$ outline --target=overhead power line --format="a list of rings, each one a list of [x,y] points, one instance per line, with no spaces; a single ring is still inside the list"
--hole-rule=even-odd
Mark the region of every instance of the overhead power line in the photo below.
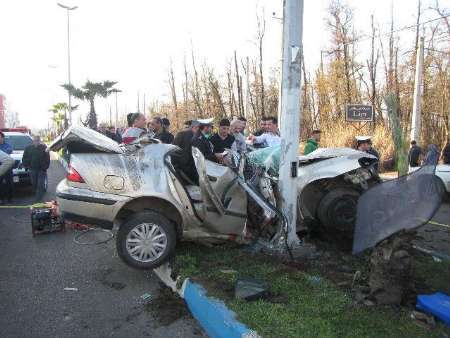
[[[443,16],[441,16],[416,24],[405,26],[385,33],[381,33],[373,35],[363,35],[363,37],[357,40],[342,43],[342,45],[349,45],[355,42],[359,42],[368,40],[374,38],[379,38],[388,37],[392,34],[400,32],[407,30],[436,21],[450,17],[450,13]]]

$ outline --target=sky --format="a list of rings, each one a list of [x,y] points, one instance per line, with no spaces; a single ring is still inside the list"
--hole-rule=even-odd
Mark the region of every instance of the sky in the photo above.
[[[123,91],[118,96],[118,108],[120,114],[136,111],[138,92],[142,106],[144,94],[147,103],[154,101],[162,102],[169,101],[169,91],[167,73],[171,59],[179,80],[182,74],[183,57],[190,54],[192,46],[199,61],[205,60],[222,74],[235,49],[240,57],[254,57],[257,53],[255,41],[257,11],[265,13],[266,27],[264,57],[266,70],[279,66],[281,45],[281,20],[272,17],[282,17],[282,0],[163,0],[60,0],[65,4],[79,7],[70,14],[72,84],[80,86],[87,80],[96,81],[110,80],[118,81],[117,87]],[[51,0],[0,0],[0,37],[1,41],[0,62],[0,92],[6,96],[8,109],[19,113],[20,122],[35,129],[48,127],[50,115],[48,110],[53,103],[67,101],[67,93],[59,86],[67,81],[67,12]],[[303,38],[306,69],[317,66],[321,50],[327,47],[329,37],[325,22],[329,0],[305,0]],[[355,9],[355,26],[360,34],[369,34],[370,24],[370,15],[374,14],[382,32],[389,32],[391,0],[347,0],[348,4]],[[415,23],[416,0],[394,0],[394,12],[397,28]],[[96,109],[100,120],[108,121],[110,108],[115,113],[115,101],[112,97],[106,100],[100,99],[96,101]],[[89,106],[82,104],[74,114],[75,121],[85,116]],[[359,53],[365,59],[368,39],[360,44]],[[440,0],[441,7],[450,7],[450,0]],[[401,39],[412,39],[410,35],[401,35]]]

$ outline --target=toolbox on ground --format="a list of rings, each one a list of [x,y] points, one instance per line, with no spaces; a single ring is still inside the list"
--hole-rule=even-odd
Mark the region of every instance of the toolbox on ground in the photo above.
[[[45,233],[49,233],[57,231],[61,231],[65,232],[65,225],[62,219],[58,215],[57,205],[55,201],[37,204],[36,204],[31,207],[31,218],[32,234],[34,238],[37,234]]]

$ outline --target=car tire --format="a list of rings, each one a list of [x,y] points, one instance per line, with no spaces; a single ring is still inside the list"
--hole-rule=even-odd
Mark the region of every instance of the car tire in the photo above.
[[[128,265],[134,268],[141,269],[153,269],[158,267],[168,261],[174,255],[177,239],[175,227],[166,217],[155,211],[145,211],[137,214],[128,219],[125,223],[121,225],[118,231],[116,239],[116,246],[119,257]],[[141,249],[143,245],[146,249]]]
[[[341,187],[332,190],[325,194],[319,203],[317,211],[318,217],[321,223],[321,227],[328,232],[335,232],[343,234],[348,238],[352,238],[356,219],[357,204],[360,194],[357,190],[351,188]]]

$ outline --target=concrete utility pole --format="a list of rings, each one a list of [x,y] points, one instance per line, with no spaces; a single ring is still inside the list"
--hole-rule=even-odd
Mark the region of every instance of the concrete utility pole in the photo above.
[[[281,112],[280,116],[281,120],[281,153],[280,160],[279,185],[281,196],[281,207],[288,220],[288,232],[287,241],[289,246],[292,247],[301,244],[296,232],[297,200],[298,191],[297,186],[298,152],[301,110],[300,98],[301,92],[301,63],[303,51],[302,40],[303,16],[303,0],[284,0],[283,43],[282,79],[281,92]]]
[[[424,38],[420,37],[417,50],[416,61],[415,81],[414,92],[414,96],[412,117],[410,138],[420,144],[421,124],[421,101],[423,85],[423,71],[424,49]]]
[[[68,84],[71,84],[71,76],[70,55],[70,11],[74,10],[78,8],[78,6],[71,7],[58,3],[57,5],[62,8],[66,9],[67,15],[67,43],[68,71]],[[69,90],[68,95],[69,117],[69,121],[71,125],[72,123],[72,113],[71,94]],[[65,115],[65,128],[67,128],[67,118]]]

